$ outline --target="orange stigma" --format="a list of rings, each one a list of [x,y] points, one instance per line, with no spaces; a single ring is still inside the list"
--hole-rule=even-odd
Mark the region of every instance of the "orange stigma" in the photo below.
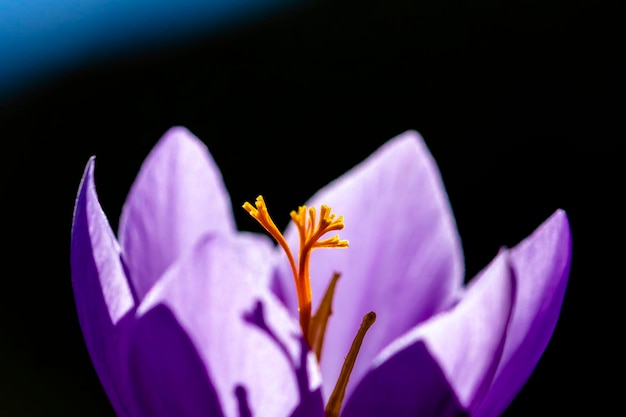
[[[299,249],[297,261],[294,257],[284,237],[270,217],[262,195],[258,196],[253,207],[248,201],[242,207],[264,227],[283,249],[289,261],[294,278],[297,293],[300,322],[304,337],[310,348],[320,362],[328,322],[332,312],[332,302],[340,274],[336,272],[332,276],[315,314],[312,316],[312,298],[309,269],[311,252],[317,248],[344,248],[348,246],[348,240],[341,240],[336,236],[331,238],[321,239],[327,232],[344,229],[343,217],[331,213],[331,208],[322,204],[318,220],[315,208],[300,206],[298,210],[290,213],[299,233]],[[361,346],[365,335],[376,319],[375,312],[369,312],[364,317],[361,325],[345,358],[338,380],[325,408],[325,417],[339,417],[347,386]]]
[[[344,229],[343,217],[332,214],[330,207],[322,205],[320,211],[318,220],[316,210],[312,207],[300,206],[297,212],[293,210],[290,214],[299,232],[299,248],[297,262],[294,257],[283,235],[278,229],[269,214],[262,195],[256,198],[255,207],[246,201],[242,207],[265,228],[281,247],[285,253],[290,264],[294,278],[297,294],[301,328],[310,347],[313,340],[310,330],[312,315],[312,297],[309,268],[311,252],[317,248],[343,248],[348,247],[348,240],[340,240],[338,236],[322,239],[325,234],[331,231]]]

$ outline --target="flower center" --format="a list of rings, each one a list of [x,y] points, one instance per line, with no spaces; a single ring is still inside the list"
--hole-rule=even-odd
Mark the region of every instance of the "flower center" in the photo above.
[[[309,268],[311,252],[316,248],[344,248],[348,246],[348,240],[339,240],[338,235],[332,238],[321,240],[322,236],[328,232],[344,229],[343,217],[336,217],[328,206],[322,205],[319,220],[316,225],[316,210],[312,207],[307,210],[306,206],[300,206],[298,212],[292,211],[290,215],[297,227],[300,236],[298,257],[296,261],[285,239],[271,218],[266,207],[263,197],[259,195],[255,202],[256,208],[247,202],[242,206],[254,218],[271,234],[287,255],[294,278],[298,301],[298,306],[301,327],[307,341],[311,344],[310,326],[312,317],[312,297]]]
[[[309,346],[316,355],[319,363],[321,355],[327,324],[332,312],[332,300],[340,274],[335,271],[315,314],[312,314],[312,295],[310,281],[310,260],[312,251],[317,248],[348,248],[348,240],[340,240],[338,236],[322,239],[326,233],[344,229],[343,215],[338,217],[331,212],[331,208],[325,205],[320,206],[319,220],[314,207],[301,206],[290,214],[299,232],[299,249],[296,261],[286,240],[273,221],[270,216],[262,196],[258,196],[253,207],[248,201],[244,203],[243,208],[266,229],[281,247],[287,256],[294,278],[298,302],[299,317],[303,335]],[[345,360],[336,385],[330,397],[326,407],[326,416],[331,417],[338,417],[348,381],[365,334],[377,318],[374,312],[366,314]]]

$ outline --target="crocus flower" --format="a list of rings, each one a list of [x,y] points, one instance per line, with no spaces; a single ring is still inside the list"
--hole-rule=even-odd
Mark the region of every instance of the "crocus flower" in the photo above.
[[[75,204],[71,246],[72,279],[79,321],[97,374],[118,416],[333,416],[469,416],[491,417],[502,413],[528,378],[549,341],[559,314],[569,274],[571,242],[567,215],[559,209],[516,247],[501,249],[492,262],[465,286],[462,250],[453,215],[436,165],[417,132],[407,132],[389,141],[365,161],[316,193],[306,206],[322,207],[319,213],[303,207],[291,214],[294,220],[283,234],[274,227],[262,197],[244,206],[278,242],[276,246],[266,234],[238,232],[221,175],[205,146],[184,128],[173,128],[160,140],[142,166],[125,203],[116,238],[98,202],[94,181],[94,158],[88,161]],[[363,316],[372,319],[375,311],[376,321],[366,333],[360,330]],[[334,391],[344,393],[335,406],[324,406],[333,402]],[[322,327],[316,312],[326,305]],[[337,231],[342,238],[325,236],[326,231]],[[356,334],[361,348],[351,351]],[[311,329],[321,330],[321,343]],[[334,294],[329,305],[321,299]]]

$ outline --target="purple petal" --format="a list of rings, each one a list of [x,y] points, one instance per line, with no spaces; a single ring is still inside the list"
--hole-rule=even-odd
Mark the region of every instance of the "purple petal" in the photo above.
[[[504,411],[529,377],[546,347],[555,327],[560,312],[569,274],[571,258],[571,237],[567,215],[560,209],[546,221],[530,236],[509,251],[517,282],[517,294],[502,358],[490,391],[475,415],[482,417],[498,416]]]
[[[120,353],[118,346],[120,321],[134,309],[134,300],[120,258],[120,249],[107,220],[99,204],[94,184],[94,157],[87,164],[80,186],[75,206],[71,239],[71,265],[72,281],[78,317],[90,356],[104,388],[114,408],[119,416],[127,416],[124,404],[128,399],[124,399],[125,392],[120,391]]]
[[[271,270],[258,263],[263,256],[251,254],[255,247],[250,245],[248,240],[236,236],[214,235],[200,240],[196,246],[172,266],[146,296],[138,311],[139,319],[144,320],[157,308],[167,308],[193,344],[206,373],[200,380],[202,385],[214,387],[225,416],[253,415],[264,416],[288,416],[295,412],[300,402],[306,403],[308,408],[303,416],[323,416],[323,407],[320,389],[320,376],[313,356],[307,351],[298,326],[281,304],[270,293],[259,274]],[[152,357],[168,357],[168,372],[175,381],[184,381],[185,375],[176,375],[177,368],[186,373],[198,361],[195,354],[164,353],[158,340],[166,340],[173,333],[165,326],[161,335],[161,327],[154,325],[151,331],[158,332],[141,346],[145,351],[153,351]],[[152,396],[165,398],[162,402],[174,404],[178,401],[202,401],[193,393],[187,396],[183,389],[170,391],[163,380],[157,380],[146,389],[153,391]],[[271,248],[260,247],[268,261]],[[141,361],[144,355],[140,353],[134,356],[134,361]],[[181,399],[166,399],[171,395],[184,397]],[[137,366],[154,366],[149,362]],[[144,382],[150,385],[150,378]]]
[[[136,294],[140,300],[159,278],[167,267],[186,250],[192,247],[199,237],[208,232],[229,232],[235,229],[229,197],[223,183],[221,175],[204,144],[184,128],[177,127],[169,130],[157,144],[143,164],[123,207],[118,235]]]
[[[134,416],[167,417],[171,416],[188,417],[204,417],[209,416],[222,417],[223,414],[215,388],[207,373],[205,366],[193,343],[169,309],[163,305],[157,305],[138,319],[133,329],[129,344],[128,375],[138,408],[132,411]]]
[[[505,335],[515,293],[514,282],[508,262],[508,255],[505,251],[497,257],[472,283],[461,301],[451,310],[444,312],[417,326],[387,347],[375,360],[373,368],[365,375],[346,405],[344,417],[389,415],[398,416],[449,416],[458,415],[464,410],[470,411],[480,402],[491,382],[503,348]]]
[[[461,247],[450,205],[436,165],[421,138],[416,132],[407,132],[389,141],[365,161],[320,191],[308,202],[307,206],[329,205],[336,214],[344,216],[346,227],[337,233],[341,238],[350,240],[350,247],[346,249],[320,250],[312,254],[311,270],[314,307],[318,303],[334,271],[342,273],[338,284],[321,363],[324,377],[324,392],[328,396],[336,380],[344,358],[359,327],[363,315],[373,310],[377,315],[377,322],[368,333],[352,375],[351,386],[360,379],[374,356],[386,345],[414,326],[450,304],[461,287],[463,276],[463,259]],[[291,274],[286,264],[281,271],[283,286],[282,293],[291,298],[288,303],[295,312],[295,299]],[[298,236],[291,224],[286,233],[287,239],[297,249]]]
[[[342,417],[376,417],[383,416],[406,417],[459,417],[468,415],[460,404],[441,369],[422,341],[417,341],[405,349],[399,351],[382,365],[371,370],[356,387],[341,414]]]

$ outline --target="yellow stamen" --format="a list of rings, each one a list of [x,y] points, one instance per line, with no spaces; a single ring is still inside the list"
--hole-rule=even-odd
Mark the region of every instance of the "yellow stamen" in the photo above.
[[[358,354],[365,335],[376,319],[376,315],[374,312],[370,312],[363,317],[362,323],[356,336],[346,357],[336,384],[330,397],[325,409],[326,417],[338,417],[341,407],[350,375],[354,366]]]
[[[260,195],[256,199],[255,204],[256,208],[248,202],[245,202],[242,207],[256,220],[264,227],[283,249],[288,258],[294,277],[297,277],[297,268],[293,256],[287,243],[283,236],[271,218],[266,207],[263,197]]]
[[[327,232],[344,229],[343,217],[332,214],[329,206],[321,205],[319,220],[316,224],[317,217],[315,208],[299,207],[297,212],[293,210],[290,214],[299,232],[299,247],[297,267],[292,253],[284,237],[270,217],[262,196],[258,196],[255,202],[255,207],[246,201],[242,207],[254,218],[271,234],[287,255],[293,273],[297,293],[301,327],[304,335],[310,347],[309,330],[312,312],[312,299],[309,268],[311,251],[317,248],[344,248],[348,246],[348,240],[341,240],[337,237],[320,240]]]
[[[308,338],[310,342],[310,347],[316,355],[318,362],[321,362],[321,354],[328,322],[329,319],[332,314],[332,302],[334,295],[336,284],[341,274],[335,272],[329,284],[317,310],[312,319],[309,331]]]

